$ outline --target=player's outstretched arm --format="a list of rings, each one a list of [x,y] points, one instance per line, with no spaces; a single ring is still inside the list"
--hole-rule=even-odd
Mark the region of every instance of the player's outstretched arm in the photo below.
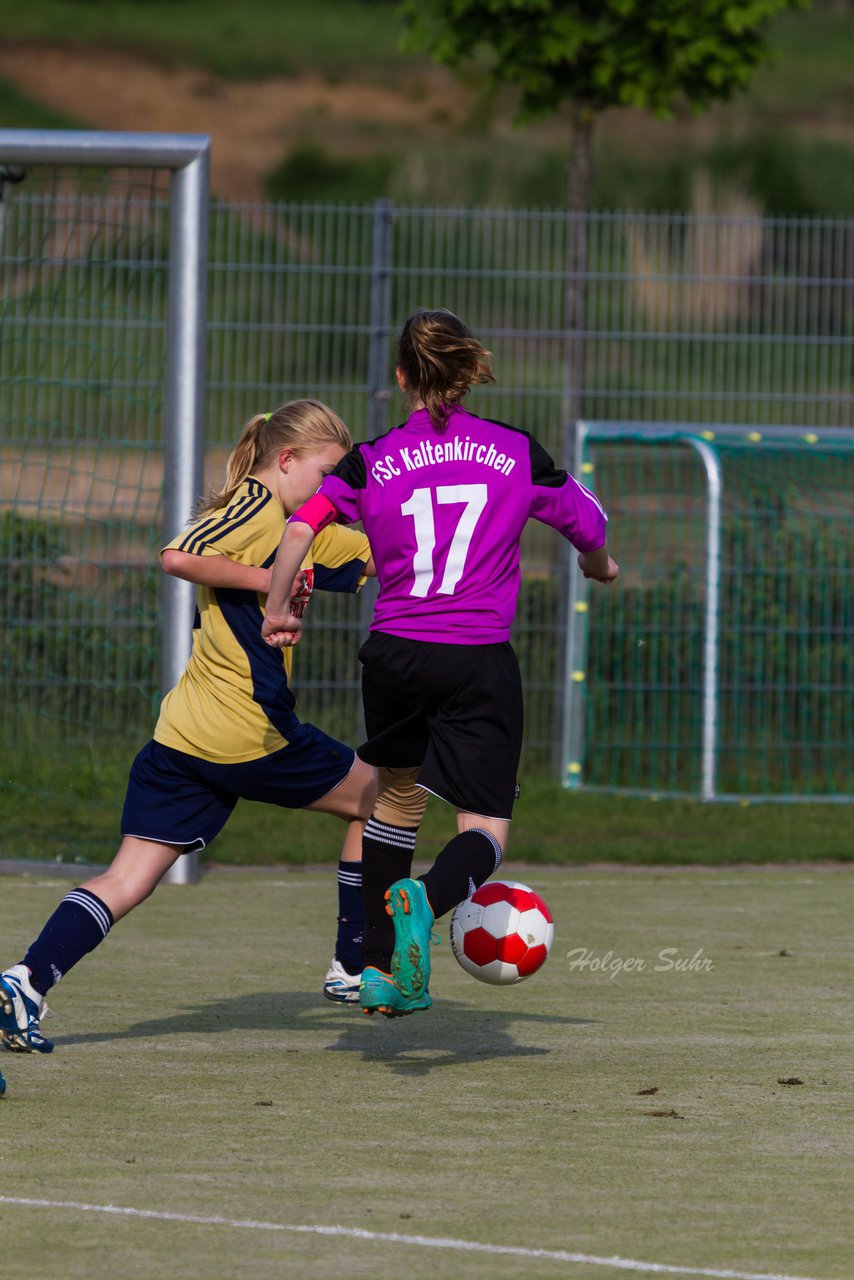
[[[174,548],[166,548],[160,555],[161,568],[171,575],[204,586],[245,590],[265,594],[269,591],[272,571],[261,567],[241,564],[223,555],[205,556],[181,551]]]
[[[275,648],[290,647],[298,642],[301,631],[301,621],[290,612],[290,598],[295,577],[313,541],[314,533],[310,525],[301,521],[289,521],[280,542],[273,568],[264,621],[260,632],[267,644]]]
[[[577,560],[579,566],[585,578],[592,579],[605,584],[615,581],[619,573],[619,566],[608,553],[607,544],[603,544],[599,549],[579,553]]]

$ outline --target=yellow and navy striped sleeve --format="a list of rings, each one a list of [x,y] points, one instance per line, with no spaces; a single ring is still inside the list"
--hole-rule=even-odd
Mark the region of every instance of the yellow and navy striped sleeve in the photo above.
[[[370,556],[370,546],[367,538],[364,534],[337,524],[332,524],[319,533],[312,543],[311,553],[314,566],[314,587],[320,590],[344,592],[358,592],[365,583],[364,568]]]
[[[222,555],[240,563],[260,565],[270,556],[270,535],[278,537],[285,522],[281,507],[269,489],[260,482],[251,477],[245,480],[226,507],[206,514],[194,521],[179,535],[168,544],[169,548],[196,555]]]

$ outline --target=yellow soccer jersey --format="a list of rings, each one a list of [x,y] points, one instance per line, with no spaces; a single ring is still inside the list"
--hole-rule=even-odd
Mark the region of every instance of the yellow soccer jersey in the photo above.
[[[292,664],[292,649],[271,649],[260,636],[266,596],[249,591],[197,586],[197,612],[191,657],[184,675],[163,701],[154,734],[156,742],[214,763],[237,763],[260,758],[284,747],[297,724],[294,696],[289,686]],[[243,564],[271,568],[287,520],[279,502],[265,485],[251,476],[244,481],[226,508],[198,518],[168,546],[197,555],[222,555]],[[315,538],[303,565],[306,583],[293,604],[301,616],[313,588],[354,593],[364,584],[364,567],[371,554],[366,536],[333,523]]]

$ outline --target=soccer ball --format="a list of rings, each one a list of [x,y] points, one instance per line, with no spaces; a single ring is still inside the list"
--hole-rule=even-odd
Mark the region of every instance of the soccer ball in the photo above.
[[[485,883],[467,900],[457,906],[453,914],[450,933],[453,952],[458,962],[469,974],[486,983],[502,985],[516,983],[536,972],[544,963],[552,947],[554,932],[552,915],[544,900],[532,889],[522,883],[494,880]]]

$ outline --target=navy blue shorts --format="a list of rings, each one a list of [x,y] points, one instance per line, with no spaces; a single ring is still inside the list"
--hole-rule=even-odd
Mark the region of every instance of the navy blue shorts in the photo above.
[[[121,824],[121,833],[171,845],[185,845],[184,853],[200,850],[209,844],[224,827],[239,798],[261,801],[299,810],[322,798],[344,780],[353,767],[355,752],[310,724],[301,724],[284,748],[266,757],[235,764],[216,764],[179,751],[152,740],[137,754],[130,771]]]

